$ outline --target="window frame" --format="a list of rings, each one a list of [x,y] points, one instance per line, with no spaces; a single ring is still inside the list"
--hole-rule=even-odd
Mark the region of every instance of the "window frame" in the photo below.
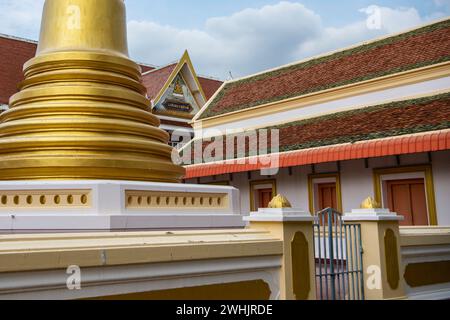
[[[314,180],[319,179],[331,178],[335,178],[336,188],[336,199],[338,208],[334,208],[342,213],[343,209],[342,192],[341,185],[341,181],[340,172],[330,173],[308,174],[308,189],[309,209],[311,214],[314,215],[317,211],[315,208],[315,195]]]
[[[277,180],[275,179],[268,179],[264,180],[260,180],[250,181],[249,187],[249,191],[250,205],[251,212],[255,212],[257,210],[255,200],[254,192],[256,191],[255,186],[259,185],[270,184],[272,185],[272,190],[273,196],[274,198],[277,194]]]
[[[426,195],[429,226],[438,226],[438,221],[436,207],[434,184],[433,174],[431,165],[417,165],[413,166],[404,166],[383,168],[379,168],[373,169],[374,196],[376,201],[384,206],[383,199],[383,190],[382,185],[383,181],[381,176],[393,174],[416,173],[423,173],[424,175],[425,191]]]

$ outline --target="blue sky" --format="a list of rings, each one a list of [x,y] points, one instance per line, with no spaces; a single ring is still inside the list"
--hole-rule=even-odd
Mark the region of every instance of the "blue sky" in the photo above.
[[[132,59],[156,65],[163,65],[180,58],[184,50],[188,49],[199,73],[226,79],[231,71],[234,77],[243,76],[378,37],[412,28],[450,15],[450,0],[348,0],[342,1],[326,0],[192,0],[126,0],[128,15],[128,28],[130,52]],[[41,11],[44,0],[0,0],[0,33],[8,34],[37,40],[39,29]],[[367,24],[368,18],[373,17],[375,12],[378,22],[375,28]]]
[[[128,13],[129,19],[146,20],[150,19],[158,23],[167,24],[184,28],[202,28],[206,20],[211,17],[227,16],[243,10],[247,8],[260,8],[265,5],[276,4],[280,2],[276,0],[193,0],[189,1],[183,0],[153,0],[149,1],[135,0],[127,0]],[[431,15],[436,12],[437,6],[435,1],[431,0],[382,0],[378,1],[370,0],[304,0],[300,1],[290,1],[300,3],[320,14],[325,21],[331,25],[340,26],[356,21],[364,15],[358,12],[358,9],[374,5],[390,7],[414,7],[424,16]],[[449,7],[445,8],[444,12],[449,13]],[[441,2],[445,5],[445,0]]]

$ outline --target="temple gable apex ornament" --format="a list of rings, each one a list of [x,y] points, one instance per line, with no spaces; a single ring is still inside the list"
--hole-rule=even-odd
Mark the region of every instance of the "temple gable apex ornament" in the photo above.
[[[184,96],[184,93],[180,78],[178,78],[175,80],[174,89],[174,93],[180,95]]]
[[[276,209],[283,208],[292,208],[292,206],[288,199],[285,197],[279,194],[273,198],[270,202],[268,207],[273,209],[278,208]]]

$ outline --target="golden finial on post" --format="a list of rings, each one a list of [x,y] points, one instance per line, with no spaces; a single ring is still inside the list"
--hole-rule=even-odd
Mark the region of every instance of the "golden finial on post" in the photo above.
[[[279,194],[277,196],[273,198],[269,204],[269,208],[292,208],[292,206],[290,202],[289,202],[287,198]]]
[[[361,204],[361,209],[380,209],[381,207],[381,205],[375,200],[371,197],[367,197]]]

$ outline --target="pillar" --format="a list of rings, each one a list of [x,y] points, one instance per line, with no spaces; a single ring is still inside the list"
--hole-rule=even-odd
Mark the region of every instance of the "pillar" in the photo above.
[[[357,223],[361,225],[361,234],[363,250],[364,284],[366,300],[405,299],[405,293],[402,280],[401,269],[400,239],[399,228],[399,222],[404,218],[386,209],[369,208],[371,209],[356,209],[349,213],[346,213],[343,218],[346,223]]]
[[[260,209],[244,219],[250,222],[250,228],[268,231],[283,241],[283,251],[282,264],[279,281],[280,285],[280,300],[311,300],[316,299],[315,286],[315,266],[313,240],[313,217],[308,213],[297,209],[287,208],[277,208],[275,209]]]

